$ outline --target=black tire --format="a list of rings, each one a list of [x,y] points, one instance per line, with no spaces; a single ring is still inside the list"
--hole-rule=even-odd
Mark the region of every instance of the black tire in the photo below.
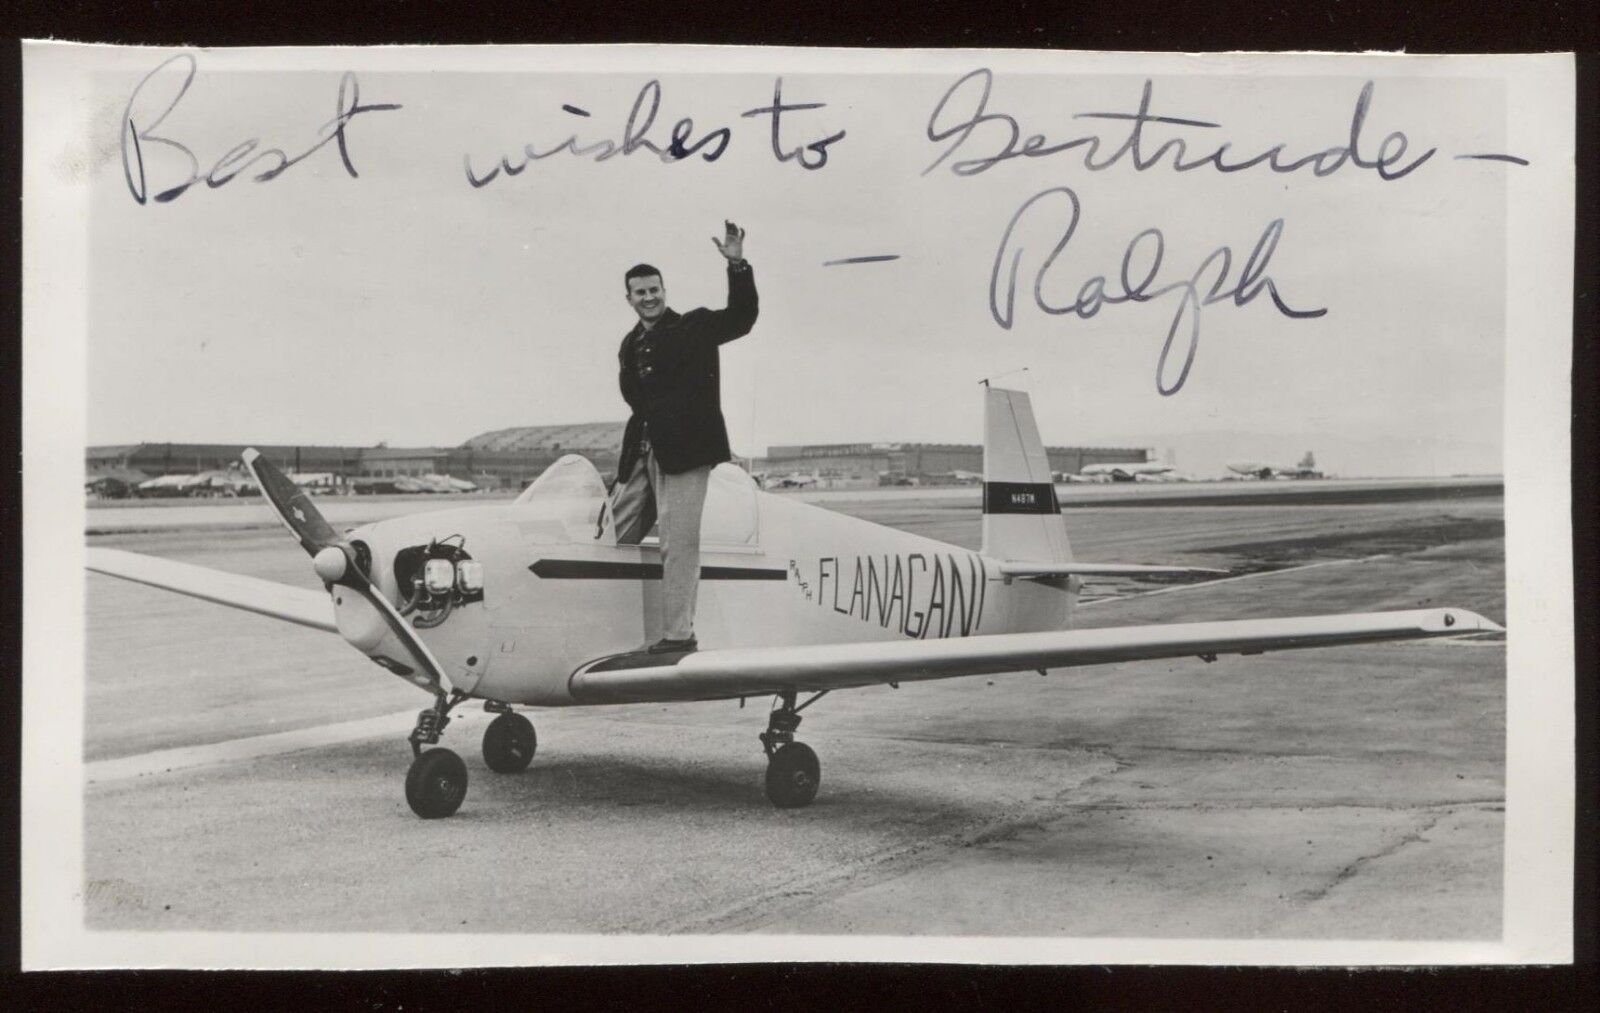
[[[486,765],[493,771],[499,773],[516,773],[525,770],[533,760],[537,746],[536,732],[528,719],[519,714],[508,712],[497,716],[486,728],[482,743],[482,751]]]
[[[448,817],[457,811],[466,795],[468,780],[467,768],[463,760],[453,751],[443,748],[432,748],[421,753],[413,762],[406,777],[405,792],[408,804],[420,818],[433,819]]]
[[[766,774],[766,795],[777,808],[799,808],[809,805],[815,797],[820,786],[820,763],[814,751],[803,743],[793,742],[781,746],[770,758]]]

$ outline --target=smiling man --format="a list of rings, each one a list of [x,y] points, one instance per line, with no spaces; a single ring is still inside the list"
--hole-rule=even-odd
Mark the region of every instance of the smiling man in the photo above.
[[[663,582],[663,638],[648,649],[652,654],[695,651],[694,616],[699,576],[700,522],[710,474],[715,465],[730,460],[731,453],[720,405],[719,346],[751,332],[759,310],[752,270],[743,256],[744,229],[726,221],[724,238],[712,240],[727,261],[729,293],[725,310],[699,308],[680,315],[668,307],[661,271],[647,263],[632,267],[625,274],[626,297],[640,320],[622,341],[619,356],[621,393],[632,410],[626,429],[611,506],[619,545],[639,542],[659,516]]]

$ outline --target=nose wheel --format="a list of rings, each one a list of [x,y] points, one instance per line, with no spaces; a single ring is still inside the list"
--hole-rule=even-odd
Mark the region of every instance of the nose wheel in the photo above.
[[[446,748],[422,748],[437,743],[444,729],[450,723],[449,711],[466,697],[457,691],[448,697],[442,693],[437,696],[434,706],[420,712],[409,739],[415,757],[405,778],[405,793],[408,804],[414,813],[424,819],[446,818],[458,810],[466,795],[468,782],[467,768],[460,756]]]
[[[447,748],[432,748],[419,753],[408,771],[405,783],[405,792],[408,804],[417,815],[425,819],[436,819],[450,816],[459,808],[466,795],[468,779],[466,765],[459,755]]]
[[[801,720],[799,712],[828,692],[819,692],[799,706],[795,707],[796,693],[791,690],[779,694],[780,706],[770,712],[768,729],[759,736],[768,759],[765,788],[769,801],[778,808],[799,808],[809,805],[814,799],[820,786],[820,763],[815,753],[809,746],[794,740],[794,734]]]

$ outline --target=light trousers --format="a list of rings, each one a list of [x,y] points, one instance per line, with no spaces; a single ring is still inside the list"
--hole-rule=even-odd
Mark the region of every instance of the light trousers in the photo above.
[[[659,517],[659,536],[663,575],[663,629],[665,638],[677,640],[692,638],[700,567],[700,532],[702,515],[712,464],[677,474],[667,474],[659,468],[652,448],[646,448],[628,476],[619,479],[612,494],[612,513],[618,544],[639,544]]]

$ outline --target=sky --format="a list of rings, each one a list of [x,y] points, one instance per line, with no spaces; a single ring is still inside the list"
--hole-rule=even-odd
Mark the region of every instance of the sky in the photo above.
[[[982,379],[1029,390],[1046,444],[1171,447],[1181,468],[1211,471],[1227,459],[1278,458],[1316,448],[1323,467],[1346,474],[1439,474],[1501,471],[1507,163],[1453,157],[1506,150],[1503,87],[1487,79],[1385,75],[1373,85],[1360,152],[1372,160],[1391,131],[1405,132],[1410,160],[1433,147],[1433,158],[1393,181],[1349,164],[1332,173],[1147,169],[1086,167],[1082,147],[957,176],[952,164],[998,151],[1008,127],[987,121],[930,171],[954,140],[928,136],[972,118],[980,89],[956,72],[831,74],[775,62],[769,72],[556,73],[532,62],[521,71],[360,72],[359,102],[401,106],[355,113],[343,132],[353,177],[330,142],[265,183],[251,178],[270,158],[215,188],[202,181],[167,203],[135,200],[117,140],[124,116],[146,124],[140,148],[147,196],[189,178],[188,149],[206,170],[251,139],[296,155],[315,145],[339,105],[339,70],[233,70],[225,53],[198,53],[187,92],[181,60],[139,82],[166,54],[100,76],[86,149],[94,154],[89,219],[87,438],[92,445],[154,441],[449,445],[500,427],[625,419],[616,381],[616,345],[635,319],[623,298],[622,272],[639,260],[660,266],[675,309],[724,304],[723,262],[710,239],[728,218],[745,227],[762,306],[754,332],[722,350],[724,412],[736,453],[761,454],[769,444],[876,441],[979,442]],[[1145,154],[1178,137],[1202,155],[1226,140],[1235,161],[1282,143],[1289,158],[1345,144],[1366,76],[1330,64],[1330,74],[1152,76],[1150,114],[1219,124],[1215,127],[1145,126]],[[1192,368],[1172,393],[1191,323],[1184,316],[1164,379],[1156,369],[1184,292],[1103,307],[1091,316],[1041,311],[1032,290],[1060,309],[1098,275],[1115,295],[1125,250],[1145,230],[1160,230],[1164,253],[1150,290],[1189,280],[1216,249],[1231,249],[1225,293],[1272,222],[1282,230],[1263,272],[1286,307],[1320,316],[1286,317],[1263,285],[1244,306],[1229,298],[1201,308]],[[1077,114],[1136,111],[1146,75],[1084,71],[1063,53],[1060,73],[995,71],[986,108],[1053,142],[1099,133],[1106,156],[1127,136],[1127,121]],[[662,145],[683,116],[700,153],[667,163],[642,150],[600,161],[563,152],[526,164],[520,152],[621,140],[630,109],[655,78],[661,104],[646,138]],[[1017,254],[1015,307],[993,306],[991,277]],[[779,75],[785,103],[823,105],[784,113],[776,152],[768,113]],[[1048,261],[1076,197],[1079,222],[1059,256]],[[502,158],[523,170],[472,186]],[[1155,238],[1146,233],[1131,263],[1149,265]]]

